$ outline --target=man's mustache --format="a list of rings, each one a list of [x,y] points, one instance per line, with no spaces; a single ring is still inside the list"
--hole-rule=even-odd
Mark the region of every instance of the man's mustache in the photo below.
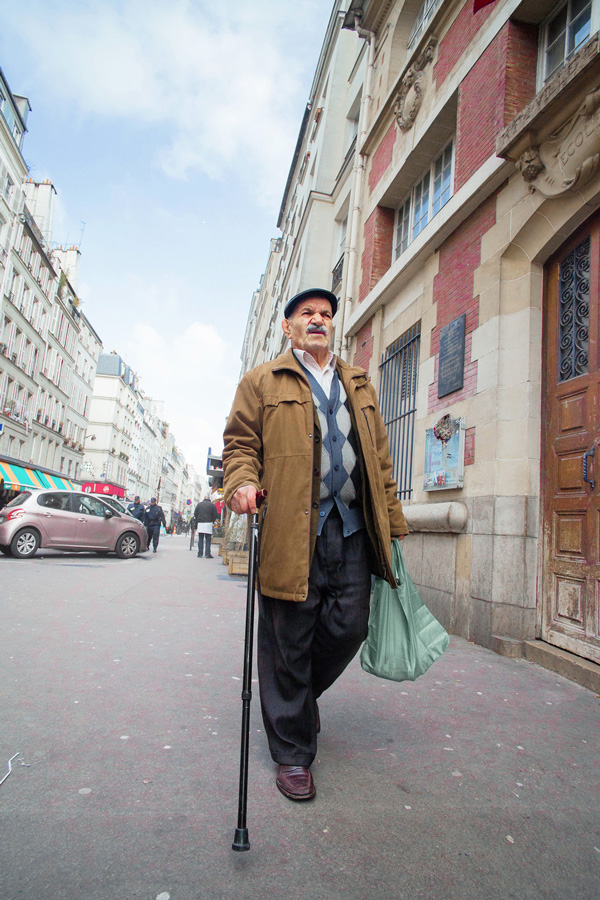
[[[326,327],[321,325],[308,325],[307,328],[307,334],[317,333],[322,335],[327,336],[328,334]]]

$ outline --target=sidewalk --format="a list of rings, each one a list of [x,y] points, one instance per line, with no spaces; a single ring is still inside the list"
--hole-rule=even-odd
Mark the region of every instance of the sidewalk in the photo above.
[[[198,560],[184,536],[161,538],[158,554],[128,561],[77,555],[49,555],[26,562],[1,558],[0,677],[0,778],[7,772],[5,761],[19,751],[12,773],[0,787],[0,900],[435,900],[597,900],[600,892],[600,699],[591,692],[529,662],[504,658],[457,638],[430,671],[413,685],[384,682],[362,672],[357,659],[320,703],[322,730],[314,772],[318,795],[314,802],[295,805],[278,793],[260,719],[257,690],[253,698],[248,825],[252,850],[239,854],[230,850],[236,824],[245,592],[245,579],[229,577],[219,558]]]

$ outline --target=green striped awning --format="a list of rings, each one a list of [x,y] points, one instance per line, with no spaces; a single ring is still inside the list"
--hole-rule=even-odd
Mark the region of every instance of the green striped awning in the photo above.
[[[72,491],[77,489],[72,482],[66,477],[48,473],[37,470],[36,474],[40,480],[47,482],[46,486],[52,489]]]
[[[5,487],[10,489],[29,488],[63,490],[76,490],[76,488],[68,478],[17,465],[0,460],[0,476],[4,481]]]

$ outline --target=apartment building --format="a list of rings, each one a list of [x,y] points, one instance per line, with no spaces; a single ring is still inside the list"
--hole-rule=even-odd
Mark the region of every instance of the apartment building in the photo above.
[[[83,471],[86,481],[86,488],[93,492],[108,493],[123,500],[139,496],[146,504],[153,495],[159,499],[168,521],[177,513],[184,514],[187,506],[196,503],[205,486],[185,460],[164,417],[164,402],[146,396],[141,389],[138,376],[122,357],[114,352],[99,354],[90,407],[88,433],[85,441]]]
[[[39,183],[30,178],[21,150],[29,107],[27,99],[13,95],[0,70],[0,332],[0,420],[2,427],[0,453],[13,459],[58,471],[75,479],[79,478],[95,367],[101,344],[99,337],[81,311],[75,285],[69,280],[65,258],[52,247],[52,216],[55,188],[49,181]]]
[[[335,3],[311,95],[311,107],[284,198],[284,226],[291,211],[290,198],[302,196],[301,165],[310,149],[317,109],[342,141],[352,108],[350,84],[361,85],[362,104],[353,167],[356,176],[348,210],[336,342],[346,359],[366,367],[379,392],[400,492],[412,530],[404,552],[424,600],[451,631],[504,653],[538,658],[557,649],[600,663],[600,536],[595,468],[599,410],[596,404],[600,178],[600,98],[600,0],[395,0],[354,0],[343,16]],[[343,230],[343,200],[324,232],[291,235],[297,260],[330,249]],[[349,47],[346,32],[354,39],[351,75],[335,91],[337,46]],[[287,297],[280,278],[269,301],[273,320]],[[340,193],[335,181],[321,186],[330,210]],[[317,271],[294,285],[328,284]],[[244,347],[245,359],[257,357]]]
[[[301,289],[316,285],[332,288],[340,297],[345,293],[349,270],[346,253],[351,238],[348,225],[360,182],[356,151],[364,93],[367,59],[364,43],[355,33],[342,29],[342,3],[335,2],[297,140],[276,226],[282,230],[282,236],[272,240],[267,265],[259,288],[254,294],[242,353],[243,371],[278,354],[285,344],[281,328],[282,311],[288,299]],[[338,330],[337,344],[342,332]]]
[[[118,489],[114,493],[123,497],[126,493],[136,410],[137,406],[138,380],[137,375],[115,351],[108,353],[101,353],[98,360],[91,402],[88,435],[84,450],[84,468],[88,481],[111,483]]]

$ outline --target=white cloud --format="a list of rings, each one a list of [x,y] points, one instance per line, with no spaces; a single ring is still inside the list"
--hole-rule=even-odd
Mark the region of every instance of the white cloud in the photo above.
[[[209,446],[218,453],[222,446],[222,433],[237,381],[238,365],[232,349],[222,338],[214,327],[198,321],[192,321],[185,330],[168,333],[147,321],[140,321],[133,327],[132,338],[122,344],[119,353],[140,375],[142,391],[158,400],[166,399],[164,414],[179,446],[190,464],[203,471]]]
[[[188,0],[73,3],[68,0],[23,0],[9,16],[12,28],[25,38],[54,103],[84,116],[125,120],[163,131],[156,162],[170,177],[186,179],[198,171],[214,179],[244,173],[264,204],[278,206],[306,98],[307,63],[293,52],[312,15],[323,14],[323,4],[317,0],[283,4],[274,0],[240,0],[223,4]]]

